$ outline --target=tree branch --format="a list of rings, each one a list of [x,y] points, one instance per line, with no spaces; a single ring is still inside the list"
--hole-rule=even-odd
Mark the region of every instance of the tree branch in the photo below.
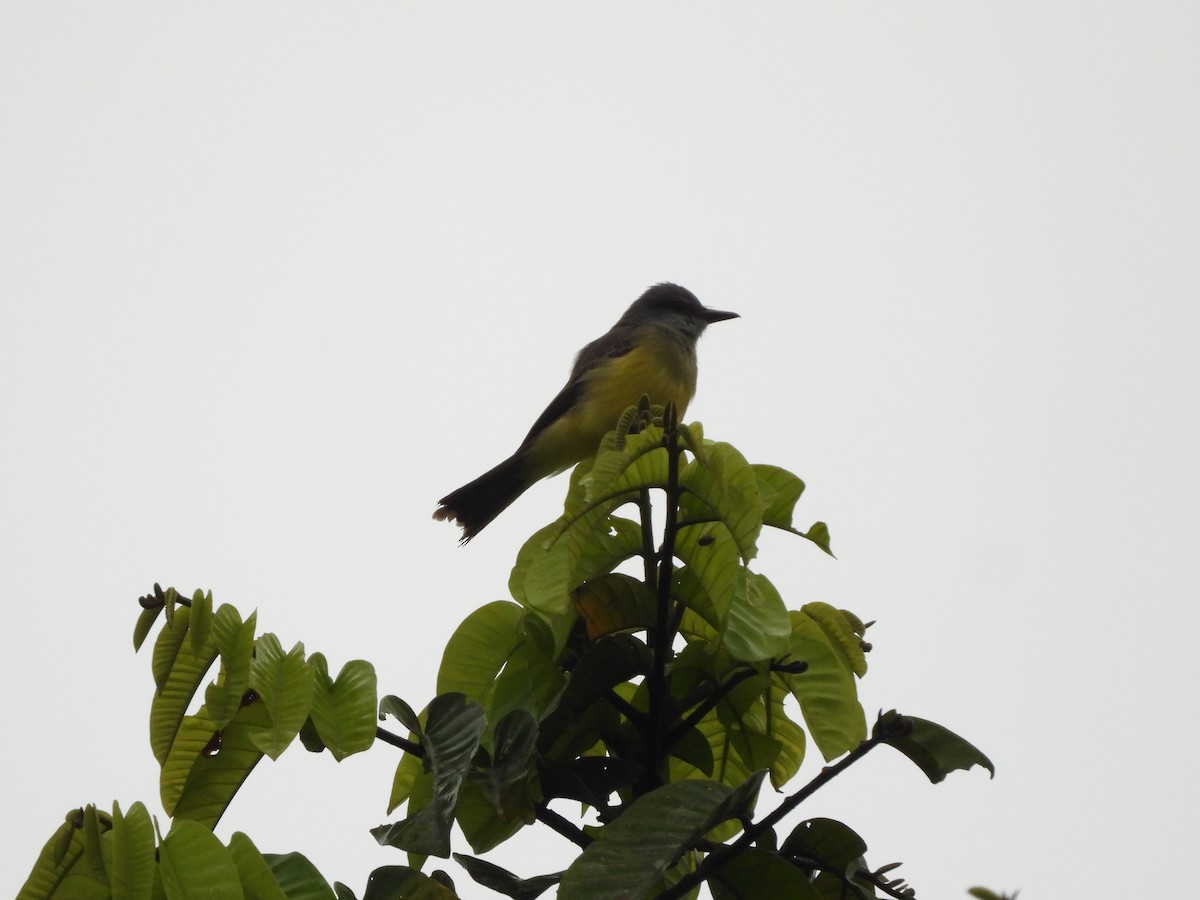
[[[685,875],[674,885],[658,895],[657,900],[677,900],[685,895],[754,843],[759,837],[807,799],[821,787],[859,760],[883,741],[883,736],[872,736],[861,743],[838,763],[826,767],[801,789],[789,797],[774,811],[745,829],[738,839],[719,850],[706,856],[696,869]]]
[[[553,830],[584,849],[595,840],[578,827],[543,803],[536,806],[535,813],[538,820]]]

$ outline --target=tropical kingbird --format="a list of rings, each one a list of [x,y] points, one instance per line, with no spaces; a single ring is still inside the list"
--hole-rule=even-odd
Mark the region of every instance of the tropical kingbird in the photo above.
[[[652,286],[636,300],[606,334],[586,345],[578,354],[566,384],[538,418],[517,450],[493,469],[442,498],[433,517],[438,520],[452,519],[462,526],[462,540],[465,544],[539,479],[555,474],[596,452],[603,436],[615,427],[621,414],[644,394],[656,405],[674,401],[681,417],[694,394],[697,381],[696,343],[708,324],[737,317],[737,313],[705,308],[689,290],[669,282]]]

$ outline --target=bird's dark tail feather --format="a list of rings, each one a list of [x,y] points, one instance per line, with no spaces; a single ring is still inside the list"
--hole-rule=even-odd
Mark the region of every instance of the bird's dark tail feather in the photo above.
[[[468,542],[523,493],[528,487],[522,472],[522,458],[519,452],[479,477],[442,498],[433,516],[437,520],[451,519],[462,527],[461,544]]]

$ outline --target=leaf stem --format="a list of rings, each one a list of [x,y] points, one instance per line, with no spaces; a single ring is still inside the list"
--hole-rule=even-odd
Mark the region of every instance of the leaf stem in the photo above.
[[[674,885],[659,894],[655,900],[675,900],[684,896],[749,847],[764,833],[771,828],[819,789],[884,741],[881,736],[872,736],[861,743],[852,751],[835,764],[827,766],[801,789],[787,798],[771,813],[745,829],[738,839],[719,850],[706,856],[696,869],[685,875]]]

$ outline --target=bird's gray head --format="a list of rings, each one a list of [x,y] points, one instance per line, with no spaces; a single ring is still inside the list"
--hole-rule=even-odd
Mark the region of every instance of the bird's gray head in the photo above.
[[[695,295],[679,285],[664,282],[649,288],[629,307],[618,322],[617,326],[634,326],[651,324],[678,330],[694,340],[699,338],[708,324],[737,317],[737,313],[707,308],[703,306]]]

